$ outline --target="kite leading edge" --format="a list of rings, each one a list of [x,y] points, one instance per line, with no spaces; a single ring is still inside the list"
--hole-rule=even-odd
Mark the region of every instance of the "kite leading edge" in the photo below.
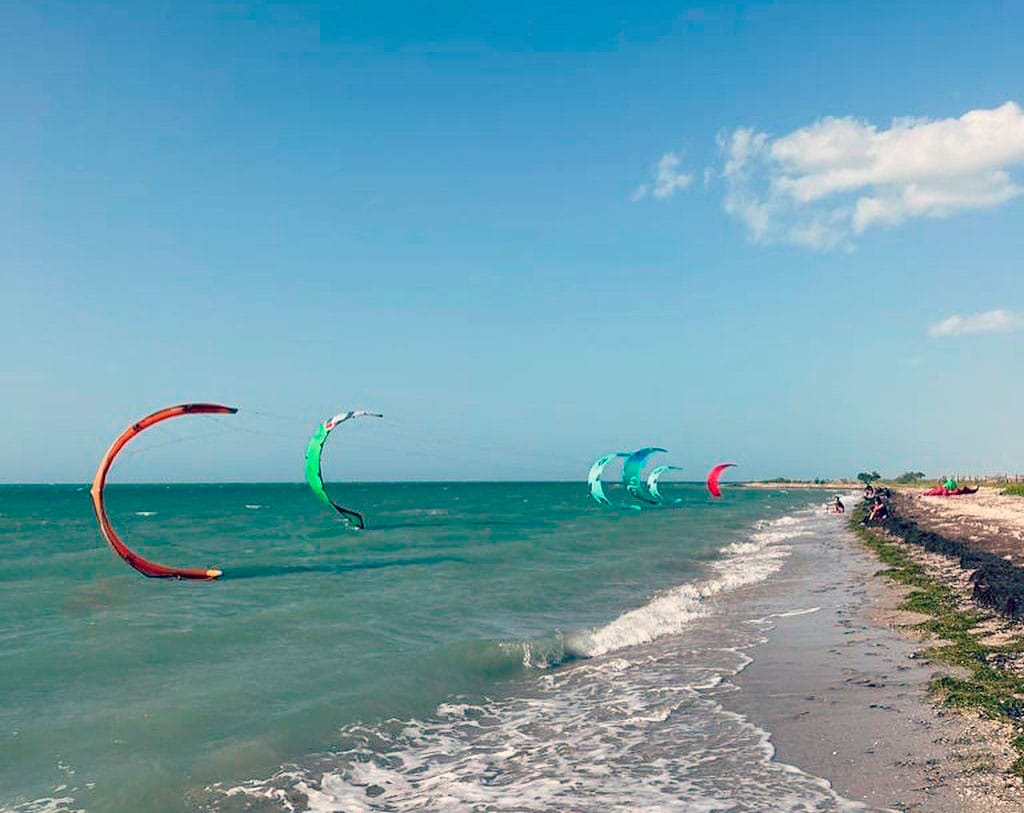
[[[601,476],[604,469],[614,458],[625,458],[629,457],[629,453],[623,452],[614,452],[602,456],[595,461],[592,466],[588,475],[588,483],[591,497],[601,505],[608,506],[612,505],[604,492]]]
[[[313,492],[324,505],[337,511],[346,524],[356,529],[362,529],[366,526],[363,516],[355,510],[341,506],[326,491],[323,479],[321,458],[324,445],[332,430],[340,424],[351,419],[364,416],[383,418],[382,414],[361,410],[354,410],[338,414],[320,424],[307,444],[305,469],[306,479]]]
[[[101,534],[116,553],[132,567],[147,577],[158,578],[173,578],[199,580],[212,580],[221,576],[223,571],[213,568],[180,568],[162,565],[148,560],[131,550],[116,533],[106,513],[104,501],[104,488],[108,472],[116,456],[129,441],[147,428],[167,419],[190,414],[236,414],[238,409],[211,403],[189,403],[166,408],[150,414],[128,428],[115,440],[101,461],[90,491]]]
[[[719,498],[722,496],[719,484],[719,479],[723,471],[727,468],[737,466],[733,463],[722,463],[712,468],[708,474],[706,484],[708,491],[713,498]]]
[[[655,504],[660,502],[648,492],[646,480],[643,476],[642,471],[648,460],[654,454],[668,451],[660,447],[644,447],[633,452],[627,459],[623,466],[622,481],[628,492],[635,498],[649,504]]]
[[[651,496],[660,501],[664,500],[658,488],[658,482],[662,474],[668,471],[682,471],[682,467],[671,465],[662,465],[653,469],[650,473],[646,481],[647,489]]]

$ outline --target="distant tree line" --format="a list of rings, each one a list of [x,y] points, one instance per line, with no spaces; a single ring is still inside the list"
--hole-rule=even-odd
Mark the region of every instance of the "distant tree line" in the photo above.
[[[901,474],[894,479],[894,482],[902,484],[912,484],[920,481],[926,479],[926,473],[919,471],[908,471]],[[882,475],[875,471],[869,472],[861,472],[857,475],[857,479],[867,485],[882,479]]]

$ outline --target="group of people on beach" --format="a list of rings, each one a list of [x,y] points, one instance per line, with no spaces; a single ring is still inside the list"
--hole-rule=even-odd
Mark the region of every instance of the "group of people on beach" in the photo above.
[[[889,516],[889,504],[892,494],[891,489],[884,487],[875,488],[870,483],[865,486],[864,496],[867,512],[862,522],[865,525],[882,521]],[[830,511],[837,514],[845,514],[845,506],[839,494],[835,495],[833,501],[829,506]]]
[[[875,489],[870,483],[865,486],[864,496],[867,512],[862,520],[862,524],[867,525],[885,520],[889,515],[889,504],[892,494],[890,488],[882,487]]]

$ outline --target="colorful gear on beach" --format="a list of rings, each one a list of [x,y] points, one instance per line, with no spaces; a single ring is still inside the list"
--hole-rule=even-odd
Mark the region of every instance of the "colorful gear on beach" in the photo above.
[[[642,471],[649,458],[656,453],[663,453],[668,450],[658,447],[643,447],[630,454],[623,466],[622,481],[628,492],[637,499],[643,502],[655,505],[660,501],[649,493],[647,483],[643,476]]]
[[[93,481],[90,493],[101,533],[114,552],[132,567],[147,577],[156,578],[173,578],[199,580],[212,580],[221,576],[223,571],[213,568],[178,568],[154,563],[131,550],[116,533],[107,515],[104,502],[104,489],[108,472],[116,456],[129,441],[147,428],[167,419],[190,414],[236,414],[238,409],[211,403],[190,403],[166,408],[150,414],[128,428],[115,440],[102,459]]]
[[[714,498],[720,498],[722,495],[719,483],[719,479],[724,470],[730,467],[736,467],[735,463],[721,463],[712,468],[708,474],[706,482],[706,486],[710,494]]]
[[[382,414],[361,410],[354,410],[338,414],[320,424],[307,444],[305,469],[306,479],[313,492],[324,505],[335,510],[350,528],[361,529],[365,527],[363,515],[352,509],[341,506],[326,491],[323,479],[321,461],[324,444],[334,428],[348,420],[365,416],[383,418]]]

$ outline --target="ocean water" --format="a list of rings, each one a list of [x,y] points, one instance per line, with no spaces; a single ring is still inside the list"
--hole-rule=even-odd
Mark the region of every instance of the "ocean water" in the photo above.
[[[110,486],[107,502],[114,523],[128,543],[159,563],[221,567],[224,580],[206,583],[143,579],[114,556],[98,535],[85,486],[0,487],[0,805],[2,813],[240,811],[852,810],[824,781],[773,760],[767,733],[721,707],[720,698],[762,632],[757,619],[743,619],[742,594],[783,567],[793,539],[824,532],[826,520],[810,495],[730,489],[722,501],[710,501],[701,486],[664,483],[672,508],[640,512],[605,510],[592,503],[579,483],[352,484],[335,488],[367,512],[368,530],[349,533],[299,485]]]

